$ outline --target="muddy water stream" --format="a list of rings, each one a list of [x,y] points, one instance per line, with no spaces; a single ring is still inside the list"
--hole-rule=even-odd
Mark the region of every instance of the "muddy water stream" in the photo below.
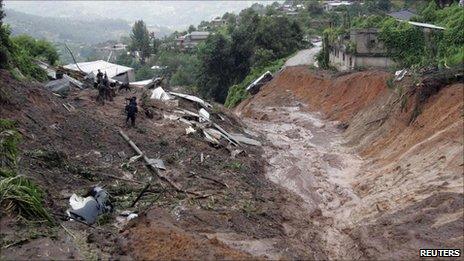
[[[362,160],[342,145],[343,141],[341,131],[337,127],[337,123],[324,120],[320,114],[307,111],[302,103],[295,102],[285,107],[264,107],[259,111],[267,115],[266,120],[244,119],[251,131],[264,135],[268,142],[264,145],[265,157],[267,161],[266,175],[268,179],[293,192],[302,198],[302,206],[310,213],[321,210],[321,215],[333,220],[327,224],[321,224],[320,232],[324,240],[323,244],[328,258],[337,259],[355,258],[360,256],[355,243],[343,231],[350,227],[350,214],[352,207],[359,203],[359,199],[352,191],[350,183],[361,169]]]

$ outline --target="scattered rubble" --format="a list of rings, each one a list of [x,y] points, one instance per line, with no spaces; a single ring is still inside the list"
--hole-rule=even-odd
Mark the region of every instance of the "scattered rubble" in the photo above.
[[[151,94],[150,99],[154,99],[164,101],[171,100],[172,98],[167,92],[166,93],[162,87],[156,87],[152,92],[152,96]]]

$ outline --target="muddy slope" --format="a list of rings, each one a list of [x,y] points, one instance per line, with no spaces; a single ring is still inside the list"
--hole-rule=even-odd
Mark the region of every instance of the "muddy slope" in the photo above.
[[[430,97],[420,105],[421,111],[413,121],[411,116],[417,107],[416,93],[408,89],[413,80],[407,78],[393,90],[386,87],[386,79],[391,76],[386,72],[370,71],[338,75],[309,71],[306,67],[290,67],[283,71],[258,94],[239,105],[236,112],[258,125],[274,121],[280,128],[285,120],[302,135],[317,137],[318,127],[298,123],[309,115],[322,123],[322,132],[327,132],[333,124],[348,127],[340,135],[342,147],[334,148],[330,144],[334,137],[320,136],[322,145],[318,151],[333,148],[339,156],[348,151],[361,160],[358,169],[342,167],[342,182],[336,179],[328,183],[320,179],[321,173],[313,167],[329,165],[334,159],[321,157],[315,161],[310,149],[319,149],[313,140],[299,140],[303,144],[308,143],[311,148],[303,150],[309,154],[299,159],[311,162],[307,171],[290,173],[282,178],[295,182],[299,179],[316,181],[306,189],[295,190],[304,198],[317,192],[317,188],[330,184],[336,189],[344,183],[346,191],[353,194],[335,208],[332,199],[325,201],[323,196],[312,197],[322,210],[323,215],[334,219],[333,224],[321,225],[322,234],[338,235],[341,252],[335,253],[330,249],[337,240],[329,237],[326,251],[330,257],[337,258],[417,258],[418,248],[462,248],[464,223],[463,208],[463,84],[458,83],[439,87],[440,91]],[[287,135],[281,142],[292,143],[291,129],[281,132]],[[288,110],[295,102],[300,104],[295,111]],[[321,174],[329,180],[332,172],[326,171]],[[267,130],[261,130],[271,139],[277,140]],[[296,113],[305,113],[291,121]],[[327,193],[333,194],[330,187],[325,186]],[[283,186],[291,189],[288,181]],[[273,173],[272,168],[267,168],[268,173]],[[309,172],[309,176],[300,176]],[[344,199],[336,196],[337,200]],[[332,136],[338,135],[335,131]]]
[[[186,125],[166,118],[156,117],[150,120],[142,112],[137,119],[137,128],[125,128],[123,111],[126,97],[136,96],[141,100],[142,92],[122,92],[113,101],[100,106],[95,103],[96,90],[73,90],[67,99],[56,97],[39,84],[18,82],[6,71],[0,71],[0,83],[8,101],[0,107],[0,117],[15,120],[23,137],[18,172],[29,177],[44,190],[46,205],[56,219],[57,225],[53,227],[17,221],[2,210],[1,221],[2,259],[145,259],[235,259],[262,258],[322,259],[326,257],[319,244],[321,240],[306,212],[299,204],[299,198],[266,179],[264,175],[264,165],[261,148],[250,146],[241,147],[245,152],[234,158],[226,147],[213,147],[199,135],[187,135],[185,131]],[[102,217],[93,229],[76,222],[60,220],[68,206],[68,199],[72,193],[85,194],[90,187],[97,184],[104,186],[110,192],[116,211],[110,215]],[[128,166],[124,164],[135,154],[130,147],[117,133],[120,128],[150,157],[159,157],[164,160],[167,169],[164,173],[185,190],[212,195],[202,198],[176,192],[164,182],[155,179],[150,189],[132,209],[130,206],[152,175],[140,161]],[[225,130],[236,131],[242,129],[240,121],[225,111],[223,121],[217,121]],[[139,217],[131,221],[127,226],[118,220],[118,213],[124,209],[139,212]],[[156,115],[169,114],[169,109],[161,107],[155,109]],[[76,108],[69,111],[62,104],[69,104]]]

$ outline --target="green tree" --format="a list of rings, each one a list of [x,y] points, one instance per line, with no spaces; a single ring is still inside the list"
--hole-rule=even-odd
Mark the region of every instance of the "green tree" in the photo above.
[[[3,19],[5,16],[5,14],[3,8],[3,0],[0,0],[0,26],[4,25],[3,24]]]
[[[206,97],[214,99],[216,101],[223,103],[227,96],[228,88],[231,84],[232,80],[230,76],[231,70],[233,66],[233,62],[230,55],[230,43],[222,34],[216,34],[209,37],[204,44],[199,47],[198,56],[200,61],[199,72],[199,76],[197,80],[197,84],[200,94]]]
[[[391,0],[378,0],[377,2],[377,6],[380,10],[388,12],[391,9],[392,5]]]
[[[190,33],[196,31],[196,30],[195,26],[191,25],[188,27],[188,28],[187,32]]]
[[[140,52],[141,62],[145,64],[145,59],[150,56],[151,51],[150,44],[150,38],[148,30],[143,20],[140,20],[136,21],[132,28],[132,31],[130,35],[131,40],[131,44],[130,47],[132,51],[138,51]]]
[[[58,53],[56,49],[51,43],[47,41],[42,39],[38,40],[31,37],[27,35],[19,35],[21,36],[16,36],[12,38],[13,43],[26,51],[33,57],[37,59],[45,61],[54,66],[59,59]]]
[[[312,15],[320,15],[323,13],[323,9],[321,3],[317,0],[310,0],[306,2],[306,8],[308,12]]]
[[[152,53],[156,55],[159,51],[161,44],[161,43],[160,39],[158,39],[154,37],[152,39]]]
[[[268,49],[272,51],[277,57],[283,57],[297,50],[301,46],[303,35],[303,33],[299,25],[294,21],[290,21],[288,17],[276,17],[264,17],[261,21],[257,30],[256,35],[256,45],[264,49]]]
[[[9,39],[10,32],[8,28],[4,25],[3,24],[3,19],[5,16],[3,8],[3,0],[0,0],[0,69],[4,69],[8,68],[9,62],[9,49],[11,49],[11,43]]]

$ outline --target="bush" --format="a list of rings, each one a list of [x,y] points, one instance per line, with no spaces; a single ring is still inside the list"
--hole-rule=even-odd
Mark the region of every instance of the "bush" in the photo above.
[[[20,141],[20,136],[16,129],[16,125],[12,120],[0,119],[0,205],[6,212],[17,215],[28,220],[35,220],[52,222],[52,218],[43,205],[43,194],[39,187],[26,177],[17,175],[17,159],[19,152],[18,146]]]
[[[0,181],[0,204],[5,211],[15,214],[22,218],[29,220],[36,220],[52,222],[52,219],[50,215],[43,205],[43,192],[31,181],[25,177],[21,176],[11,176],[9,177],[2,177]]]
[[[45,61],[54,66],[59,59],[59,55],[55,47],[49,42],[45,40],[39,39],[41,40],[35,39],[27,35],[16,36],[11,38],[13,43],[17,45],[17,47],[28,52],[28,55],[40,60]]]
[[[135,78],[137,81],[151,79],[154,77],[154,72],[149,65],[145,65],[141,67],[137,69],[136,68],[135,74]]]
[[[397,21],[392,18],[387,18],[382,24],[379,38],[385,45],[390,56],[402,67],[409,67],[413,65],[422,65],[425,61],[426,46],[425,41],[424,34],[420,28],[411,25],[407,23]]]
[[[18,68],[24,76],[41,81],[45,81],[47,78],[47,73],[34,63],[34,57],[29,51],[27,46],[23,46],[23,42],[17,43],[10,38],[10,30],[6,25],[1,25],[0,30],[0,68],[5,69],[10,69]]]

